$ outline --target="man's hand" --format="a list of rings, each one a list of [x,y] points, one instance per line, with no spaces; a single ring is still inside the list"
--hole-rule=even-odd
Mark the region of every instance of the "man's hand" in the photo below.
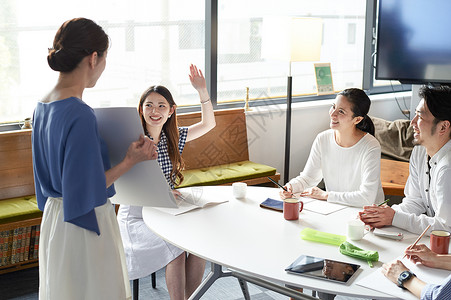
[[[407,271],[409,270],[399,259],[395,261],[387,264],[383,264],[382,269],[382,273],[389,279],[393,282],[397,284],[397,281],[399,276],[403,271]]]
[[[373,228],[379,228],[385,226],[391,225],[395,214],[395,211],[390,207],[386,205],[380,206],[372,205],[374,206],[364,206],[362,212],[359,212],[359,217],[361,221]]]
[[[442,262],[438,259],[438,255],[430,250],[425,244],[418,244],[410,248],[406,248],[405,252],[410,260],[411,260],[415,263],[421,263],[426,266],[434,268],[444,268],[444,266],[440,263]]]

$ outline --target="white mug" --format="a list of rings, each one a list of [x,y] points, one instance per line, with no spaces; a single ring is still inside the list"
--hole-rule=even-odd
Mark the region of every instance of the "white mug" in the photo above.
[[[246,196],[246,192],[247,184],[243,182],[236,182],[232,184],[233,194],[235,198],[243,198]]]
[[[358,219],[354,219],[347,222],[347,235],[349,239],[354,240],[360,240],[363,238],[364,234],[364,228],[365,224],[360,220]]]

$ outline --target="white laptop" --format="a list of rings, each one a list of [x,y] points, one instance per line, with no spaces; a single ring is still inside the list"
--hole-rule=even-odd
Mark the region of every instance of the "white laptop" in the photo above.
[[[133,168],[123,175],[114,183],[116,191],[116,195],[111,199],[112,203],[129,205],[176,208],[176,202],[169,186],[156,160],[151,160],[136,164]],[[116,165],[123,160],[130,144],[138,139],[143,132],[142,126],[136,108],[130,107],[107,107],[105,108],[95,108],[94,110],[97,120],[99,131],[102,138],[107,144],[112,167]]]

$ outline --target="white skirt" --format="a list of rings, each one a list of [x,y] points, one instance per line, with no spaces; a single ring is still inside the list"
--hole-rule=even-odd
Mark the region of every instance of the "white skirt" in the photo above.
[[[142,207],[134,206],[121,205],[118,212],[117,218],[124,247],[129,276],[130,280],[138,279],[149,275],[164,267],[170,262],[182,254],[183,250],[165,241],[149,229],[143,220],[142,215]]]
[[[101,235],[64,221],[62,198],[53,198],[49,197],[46,203],[42,220],[39,247],[39,274],[40,278],[39,295],[39,300],[52,300],[56,299],[75,300],[83,299],[87,300],[108,299],[131,299],[130,283],[128,279],[124,252],[114,210],[109,200],[103,205],[95,208],[98,223]]]

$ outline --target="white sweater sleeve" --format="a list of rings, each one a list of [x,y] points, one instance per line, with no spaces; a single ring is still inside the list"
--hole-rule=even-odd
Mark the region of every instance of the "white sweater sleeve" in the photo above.
[[[344,192],[328,191],[329,196],[327,201],[333,203],[345,204],[350,206],[361,207],[365,205],[370,205],[374,204],[377,196],[380,183],[380,167],[381,151],[380,147],[372,146],[364,155],[361,166],[352,165],[342,166],[348,168],[353,168],[360,167],[362,176],[360,184],[356,190],[352,191]]]
[[[304,170],[300,174],[300,175],[290,180],[289,183],[292,187],[294,193],[301,192],[308,188],[316,186],[322,179],[323,177],[321,166],[321,149],[318,135],[315,139],[311,149],[311,151]]]

